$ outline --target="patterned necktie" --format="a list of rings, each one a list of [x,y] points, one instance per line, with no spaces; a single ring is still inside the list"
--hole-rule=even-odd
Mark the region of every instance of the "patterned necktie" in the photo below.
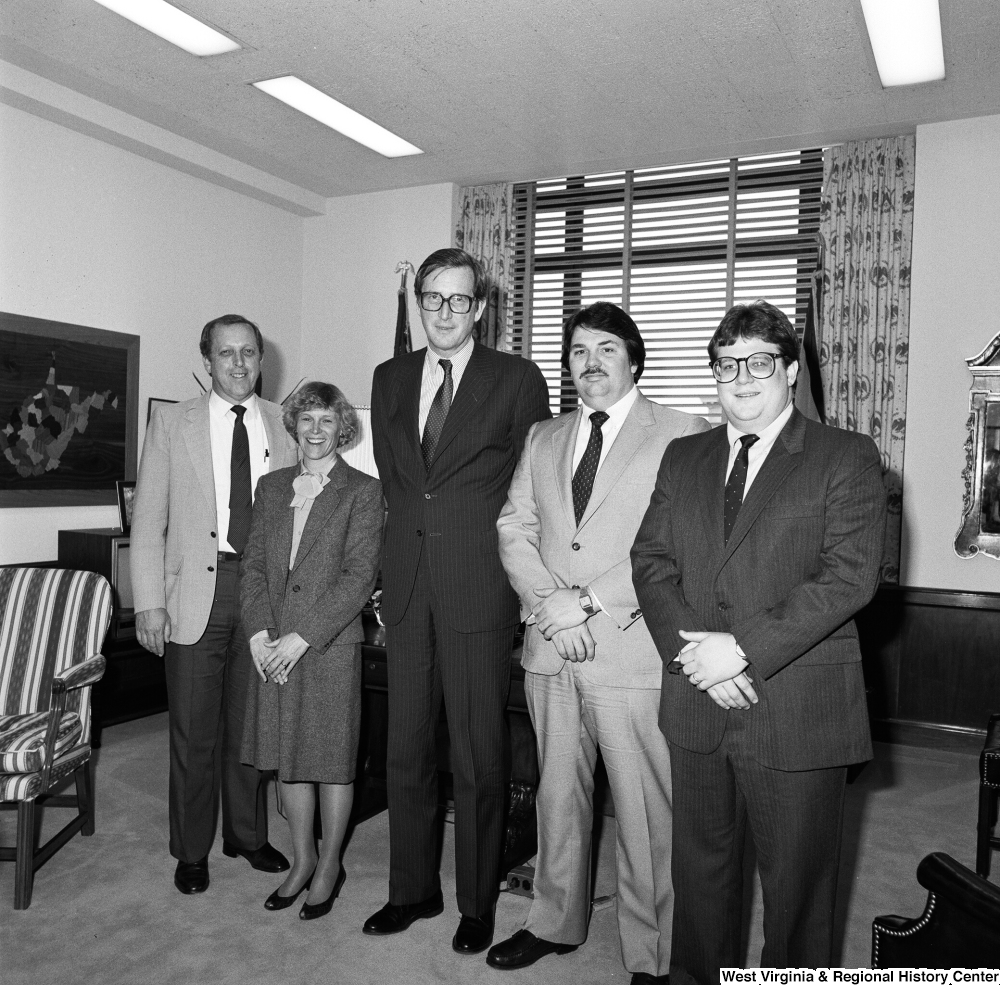
[[[587,447],[572,479],[572,489],[575,518],[578,526],[584,513],[590,497],[600,461],[603,444],[602,426],[609,418],[609,414],[602,412],[595,412],[590,415],[591,432]]]
[[[247,407],[240,405],[233,405],[232,410],[236,417],[233,433],[231,460],[231,475],[229,504],[230,516],[227,540],[235,553],[242,554],[248,540],[252,507],[251,472],[248,434],[243,418]]]
[[[759,440],[757,435],[750,434],[740,437],[741,448],[737,455],[725,488],[724,515],[724,537],[727,544],[740,511],[742,504],[748,469],[748,456],[750,447]]]
[[[434,398],[428,414],[421,443],[421,447],[425,468],[429,470],[433,461],[435,451],[443,429],[453,398],[452,364],[450,360],[442,359],[438,362],[444,373],[444,378]]]

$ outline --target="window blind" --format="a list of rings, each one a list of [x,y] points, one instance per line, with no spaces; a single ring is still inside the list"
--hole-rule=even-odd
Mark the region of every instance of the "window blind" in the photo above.
[[[552,411],[558,413],[576,407],[575,388],[560,366],[562,324],[573,311],[596,300],[610,300],[628,310],[643,334],[648,356],[640,388],[653,400],[719,421],[715,385],[708,365],[707,342],[730,305],[764,298],[785,311],[801,333],[809,300],[810,276],[817,265],[819,204],[823,163],[821,148],[711,162],[562,178],[514,186],[515,243],[512,285],[509,297],[507,348],[536,360],[549,384]]]

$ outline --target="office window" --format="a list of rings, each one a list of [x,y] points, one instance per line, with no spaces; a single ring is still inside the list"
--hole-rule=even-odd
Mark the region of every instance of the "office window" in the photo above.
[[[764,298],[785,311],[801,333],[809,300],[810,277],[817,264],[819,203],[823,171],[822,149],[557,179],[514,185],[515,253],[508,312],[507,347],[537,361],[548,383],[553,414],[575,408],[577,401],[573,384],[560,368],[561,324],[576,308],[601,299],[619,304],[632,315],[643,335],[648,353],[641,388],[652,400],[719,421],[719,412],[705,346],[722,316],[732,304]]]

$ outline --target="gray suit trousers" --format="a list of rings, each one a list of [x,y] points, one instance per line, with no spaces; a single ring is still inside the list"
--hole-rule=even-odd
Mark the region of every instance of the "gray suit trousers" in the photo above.
[[[617,916],[622,958],[627,972],[667,975],[670,963],[674,896],[671,879],[672,798],[669,750],[657,724],[660,695],[659,689],[619,688],[588,683],[578,672],[580,665],[567,662],[558,675],[525,674],[525,693],[538,744],[541,776],[537,792],[538,843],[533,902],[525,927],[542,940],[578,945],[586,939],[591,897],[591,857],[594,775],[598,747],[604,759],[615,805],[617,837]]]

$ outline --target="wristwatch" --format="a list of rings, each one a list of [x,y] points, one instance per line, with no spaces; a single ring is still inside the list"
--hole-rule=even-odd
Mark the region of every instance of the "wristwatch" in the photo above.
[[[591,596],[589,586],[585,586],[579,589],[579,602],[581,607],[588,617],[593,616],[596,611],[593,600]]]

